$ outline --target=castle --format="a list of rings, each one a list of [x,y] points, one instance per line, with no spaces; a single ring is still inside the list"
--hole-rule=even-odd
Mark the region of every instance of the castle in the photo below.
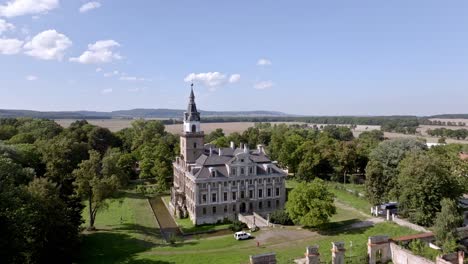
[[[180,137],[180,155],[173,164],[174,177],[171,192],[170,209],[176,216],[182,218],[189,217],[193,223],[198,225],[213,223],[227,219],[233,220],[238,218],[238,214],[246,214],[257,213],[265,216],[269,213],[284,207],[286,193],[285,188],[285,178],[287,174],[277,167],[275,163],[271,161],[265,152],[264,148],[261,144],[254,150],[250,150],[247,144],[242,144],[237,148],[232,141],[229,148],[217,148],[213,145],[204,143],[204,133],[200,127],[200,114],[197,109],[192,85],[187,112],[184,113],[183,131]]]

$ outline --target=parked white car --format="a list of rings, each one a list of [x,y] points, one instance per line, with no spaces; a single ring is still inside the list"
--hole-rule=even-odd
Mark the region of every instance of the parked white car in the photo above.
[[[248,239],[252,236],[251,235],[250,233],[243,232],[245,231],[239,231],[241,232],[237,232],[234,234],[234,238],[237,240],[243,240]]]

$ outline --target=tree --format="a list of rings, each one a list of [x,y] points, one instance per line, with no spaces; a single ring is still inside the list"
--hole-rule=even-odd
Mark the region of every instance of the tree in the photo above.
[[[336,157],[336,165],[335,167],[336,171],[342,175],[343,182],[346,183],[346,174],[355,172],[357,159],[356,146],[353,141],[346,142],[342,141],[337,144]]]
[[[118,143],[119,139],[108,129],[107,128],[95,127],[96,128],[92,129],[88,136],[88,142],[90,149],[93,149],[97,151],[102,154],[103,154],[111,147],[116,147],[120,144]]]
[[[301,159],[300,158],[300,153],[296,150],[303,144],[304,140],[300,135],[293,133],[289,133],[285,138],[285,140],[279,153],[278,161],[283,165],[287,167],[289,171],[295,174],[297,172],[297,168]]]
[[[209,134],[205,136],[205,142],[210,143],[211,143],[219,138],[224,137],[225,135],[222,128],[217,128]]]
[[[459,209],[455,200],[444,198],[441,202],[441,211],[437,213],[436,219],[434,225],[434,234],[437,241],[439,245],[445,245],[450,242],[450,240],[456,239],[458,235],[455,229],[463,225],[463,217],[460,213]]]
[[[415,140],[402,138],[400,139],[395,139],[382,142],[372,151],[369,158],[369,162],[366,168],[366,192],[368,197],[374,197],[372,199],[374,206],[381,202],[388,201],[394,196],[395,188],[397,183],[398,169],[399,162],[409,153],[423,151],[426,147],[424,143]]]
[[[315,179],[312,183],[301,183],[294,189],[290,192],[288,201],[286,204],[286,211],[294,222],[294,223],[312,227],[316,227],[328,222],[331,216],[336,213],[336,208],[334,204],[334,197],[333,193],[329,192],[323,181],[319,179]]]
[[[407,216],[415,223],[427,226],[431,226],[435,218],[436,214],[441,208],[441,200],[445,198],[456,200],[463,194],[463,188],[451,173],[451,172],[443,161],[433,156],[426,153],[413,153],[401,161],[397,187],[399,195],[398,197],[399,209],[402,215]]]
[[[97,213],[99,209],[106,205],[106,200],[115,194],[120,186],[121,178],[120,180],[116,174],[108,174],[108,172],[103,171],[103,163],[101,159],[101,156],[97,151],[91,150],[89,153],[89,159],[81,162],[78,169],[74,170],[73,174],[76,179],[74,184],[76,188],[76,194],[87,201],[88,205],[90,224],[88,229],[93,230],[95,229],[94,225]]]

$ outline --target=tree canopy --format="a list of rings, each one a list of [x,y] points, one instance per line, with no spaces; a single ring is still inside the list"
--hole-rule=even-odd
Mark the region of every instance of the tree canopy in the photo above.
[[[317,227],[323,224],[328,223],[331,216],[336,213],[336,208],[334,204],[334,195],[328,191],[323,181],[319,179],[316,179],[309,183],[301,183],[297,185],[297,187],[292,190],[286,204],[286,210],[288,214],[295,223],[311,227]]]

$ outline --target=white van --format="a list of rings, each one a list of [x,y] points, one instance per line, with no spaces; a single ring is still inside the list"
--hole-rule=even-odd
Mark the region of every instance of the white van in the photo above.
[[[243,232],[245,231],[239,231],[241,232],[237,232],[234,234],[234,238],[237,240],[241,240],[248,239],[252,236],[251,235],[250,233]]]

